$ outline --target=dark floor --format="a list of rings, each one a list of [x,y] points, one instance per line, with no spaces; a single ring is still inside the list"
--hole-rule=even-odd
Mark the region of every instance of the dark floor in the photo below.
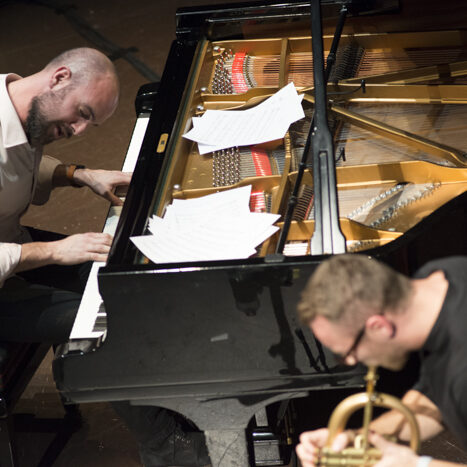
[[[137,47],[136,56],[157,74],[162,73],[167,53],[175,32],[175,11],[180,6],[223,3],[223,0],[176,0],[172,1],[150,0],[75,0],[74,2],[62,1],[62,5],[73,4],[76,12],[101,34],[122,48]],[[74,47],[93,45],[75,31],[59,10],[24,2],[0,1],[0,68],[3,72],[15,72],[22,75],[33,73],[61,51]],[[56,143],[47,148],[47,152],[67,162],[78,162],[93,168],[120,169],[135,121],[134,99],[139,86],[149,81],[122,58],[115,61],[121,81],[122,94],[119,108],[115,115],[99,129],[92,128],[86,136]],[[86,422],[84,427],[74,435],[56,463],[57,467],[141,466],[135,444],[124,425],[106,403],[81,406]],[[72,188],[57,190],[46,207],[31,209],[24,217],[25,224],[69,234],[87,231],[101,231],[108,207],[107,202],[98,199],[87,191]],[[463,2],[453,0],[442,2],[416,0],[407,2],[403,0],[403,13],[401,17],[387,16],[376,21],[360,19],[347,26],[355,31],[377,31],[427,29],[464,27],[467,19],[467,8]],[[62,413],[50,370],[51,355],[40,369],[18,406],[18,410],[29,410],[40,416],[51,417]],[[33,467],[50,438],[48,435],[30,435],[22,434],[18,437],[20,453],[20,467]],[[425,452],[437,457],[467,463],[467,457],[448,434],[424,445]]]

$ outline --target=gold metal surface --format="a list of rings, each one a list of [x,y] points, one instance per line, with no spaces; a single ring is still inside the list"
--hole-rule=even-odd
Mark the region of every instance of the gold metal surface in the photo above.
[[[346,398],[336,407],[331,416],[328,425],[329,434],[325,447],[320,451],[318,465],[323,467],[336,465],[365,467],[374,465],[381,457],[381,453],[376,449],[370,447],[368,439],[369,427],[372,417],[373,407],[381,407],[396,410],[403,415],[411,430],[410,448],[417,453],[420,447],[420,434],[417,421],[413,413],[397,398],[388,394],[374,392],[377,378],[376,367],[369,367],[366,377],[367,384],[365,392],[355,394]],[[339,433],[343,432],[351,415],[358,410],[364,408],[363,425],[361,435],[357,437],[355,445],[338,452],[332,450],[332,444]]]
[[[164,153],[169,136],[169,134],[167,133],[163,133],[160,137],[158,145],[156,151],[158,153]]]

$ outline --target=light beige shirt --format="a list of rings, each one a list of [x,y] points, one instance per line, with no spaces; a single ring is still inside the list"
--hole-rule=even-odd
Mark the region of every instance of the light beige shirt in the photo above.
[[[42,151],[31,147],[28,142],[25,132],[8,93],[7,85],[10,81],[21,78],[16,74],[0,75],[0,286],[16,267],[20,259],[21,249],[20,244],[31,240],[26,230],[20,224],[20,219],[27,209],[30,203],[41,204],[47,200],[52,186],[52,175],[55,168],[60,162],[52,158],[44,157],[43,163],[41,163]],[[44,182],[38,187],[37,182],[39,178]],[[41,164],[41,176],[39,174],[39,169]],[[36,191],[38,196],[33,198]]]

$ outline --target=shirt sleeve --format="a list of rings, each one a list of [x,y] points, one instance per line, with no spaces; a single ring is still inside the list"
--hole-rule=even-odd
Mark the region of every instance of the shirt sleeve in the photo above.
[[[11,275],[18,264],[20,260],[21,256],[21,244],[5,243],[0,243],[0,287],[2,287],[5,280]]]
[[[41,159],[37,181],[32,201],[32,204],[36,205],[40,205],[45,204],[48,200],[50,196],[51,192],[53,188],[52,180],[54,172],[57,166],[61,164],[59,160],[47,155],[43,155]]]

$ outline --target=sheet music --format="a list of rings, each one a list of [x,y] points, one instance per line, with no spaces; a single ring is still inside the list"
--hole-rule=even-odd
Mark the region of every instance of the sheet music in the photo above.
[[[103,304],[98,288],[97,272],[100,267],[105,265],[105,263],[99,262],[94,262],[92,266],[74,324],[70,335],[70,339],[80,339],[97,338],[103,335],[104,331],[94,331],[94,325],[99,313],[106,313],[100,309]],[[139,117],[136,122],[125,160],[122,169],[125,172],[132,172],[136,164],[149,119],[148,115],[147,117]],[[111,207],[104,227],[103,231],[112,235],[115,233],[121,211],[121,207]]]
[[[193,128],[183,136],[198,143],[199,154],[205,154],[213,151],[236,146],[243,146],[263,143],[283,138],[289,128],[290,124],[305,117],[301,103],[304,95],[298,96],[294,84],[290,83],[257,106],[243,110],[207,110],[202,117],[192,117]]]
[[[149,229],[152,235],[147,235],[130,238],[143,254],[155,263],[174,263],[192,261],[240,259],[249,257],[256,253],[256,247],[277,231],[278,227],[272,225],[279,219],[280,215],[267,213],[250,213],[249,203],[252,185],[243,187],[235,188],[188,200],[174,200],[172,204],[167,207],[164,218],[154,217],[149,220]]]

